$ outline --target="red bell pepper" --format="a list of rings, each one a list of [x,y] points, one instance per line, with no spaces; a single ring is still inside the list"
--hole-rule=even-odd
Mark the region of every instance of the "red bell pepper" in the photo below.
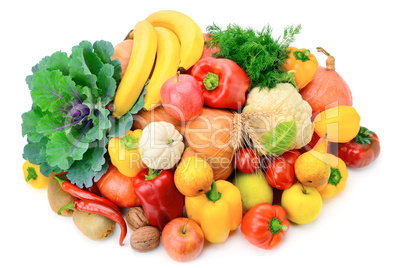
[[[250,82],[248,75],[243,71],[241,67],[231,60],[219,58],[208,57],[200,60],[192,67],[191,74],[200,84],[203,91],[205,105],[216,108],[239,109],[244,105],[246,97],[246,92],[249,90]]]
[[[379,156],[380,152],[380,144],[378,136],[373,132],[364,127],[361,127],[358,134],[354,139],[349,142],[345,143],[339,143],[337,146],[337,152],[333,152],[340,158],[344,161],[346,165],[357,168],[363,167],[369,164],[375,160]]]
[[[241,225],[241,231],[247,240],[252,244],[263,249],[271,249],[277,246],[282,240],[289,228],[289,222],[286,218],[286,213],[282,207],[277,205],[272,205],[269,203],[264,202],[254,206],[244,215]]]
[[[182,216],[184,204],[184,196],[179,192],[174,183],[173,173],[169,170],[158,170],[148,169],[136,174],[134,181],[134,189],[135,193],[140,200],[146,216],[150,224],[162,231],[165,225],[171,220]]]

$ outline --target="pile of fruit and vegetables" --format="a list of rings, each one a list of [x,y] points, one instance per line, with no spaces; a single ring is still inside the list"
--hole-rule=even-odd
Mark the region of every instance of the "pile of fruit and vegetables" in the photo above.
[[[162,245],[168,255],[177,262],[194,260],[203,251],[204,241],[224,244],[231,232],[240,229],[245,242],[267,250],[279,246],[291,228],[315,221],[323,208],[323,199],[336,198],[347,185],[348,169],[364,167],[376,159],[381,151],[378,136],[366,126],[360,126],[360,116],[353,106],[351,90],[335,68],[335,58],[323,48],[305,49],[291,46],[301,29],[300,25],[287,27],[279,38],[273,36],[269,24],[259,31],[231,23],[224,29],[213,23],[204,31],[188,16],[176,11],[165,10],[153,13],[140,22],[117,45],[103,40],[94,42],[82,41],[67,52],[57,51],[36,64],[26,79],[32,100],[32,109],[22,115],[22,134],[28,139],[23,151],[25,180],[35,188],[47,188],[50,207],[58,215],[72,218],[75,226],[91,240],[102,240],[114,233],[117,224],[120,231],[119,244],[129,243],[134,251],[146,252]],[[328,57],[325,66],[320,66],[314,54],[323,53]]]

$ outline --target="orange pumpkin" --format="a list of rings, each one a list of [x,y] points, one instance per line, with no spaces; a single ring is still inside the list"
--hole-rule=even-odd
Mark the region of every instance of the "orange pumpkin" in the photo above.
[[[215,109],[207,107],[204,107],[202,113],[197,117],[187,123],[184,129],[183,134],[190,148],[194,151],[196,155],[205,159],[210,165],[214,172],[214,179],[218,180],[222,179],[226,180],[230,176],[233,171],[233,161],[234,152],[231,146],[231,132],[234,120],[234,115],[229,111],[222,109]]]
[[[151,122],[165,121],[173,124],[176,128],[185,138],[191,153],[203,158],[209,163],[214,172],[214,179],[218,180],[222,179],[225,180],[233,173],[233,161],[234,151],[230,144],[231,136],[231,132],[234,120],[234,114],[224,109],[219,109],[204,107],[202,113],[193,120],[185,122],[180,121],[171,116],[165,111],[163,107],[159,107],[149,112],[141,111],[133,117],[134,121],[133,128],[137,129],[140,128],[142,129]]]
[[[320,66],[313,80],[303,88],[300,91],[302,98],[309,103],[312,108],[313,117],[314,117],[321,112],[327,109],[343,105],[352,106],[352,94],[350,88],[340,75],[335,70],[335,58],[321,48],[317,50],[324,53],[328,57],[326,61],[326,69]]]
[[[117,58],[120,60],[121,65],[122,69],[121,76],[122,78],[127,68],[130,58],[132,50],[133,44],[133,40],[127,39],[117,44],[114,48],[114,54],[111,59],[113,60]]]

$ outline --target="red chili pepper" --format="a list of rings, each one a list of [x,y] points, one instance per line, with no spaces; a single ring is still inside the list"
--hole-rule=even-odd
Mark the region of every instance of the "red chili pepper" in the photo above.
[[[63,190],[68,193],[77,198],[81,199],[88,200],[103,204],[109,207],[110,207],[121,214],[122,214],[118,206],[109,200],[87,191],[80,188],[66,180],[63,180],[56,176],[55,177],[58,181],[62,189]]]
[[[62,208],[58,211],[59,215],[63,209],[69,209],[87,212],[100,215],[108,218],[118,223],[121,229],[120,239],[119,243],[121,247],[125,238],[127,234],[127,226],[125,221],[121,214],[116,211],[110,207],[103,204],[88,200],[79,200],[77,199]]]
[[[175,186],[172,172],[167,170],[159,170],[147,169],[137,174],[134,181],[134,189],[135,193],[140,200],[146,216],[150,224],[158,228],[162,231],[165,225],[171,220],[182,216],[184,204],[184,197]]]
[[[246,92],[248,91],[250,84],[250,80],[247,74],[243,71],[241,67],[231,60],[219,58],[208,57],[200,60],[192,67],[191,75],[195,77],[199,82],[203,90],[204,102],[207,106],[217,108],[240,109],[245,103]]]
[[[379,156],[380,152],[380,144],[378,136],[373,132],[364,127],[361,127],[356,137],[348,143],[338,144],[338,152],[334,152],[337,153],[339,158],[340,158],[349,166],[357,168],[363,167],[369,164],[375,160]]]
[[[272,205],[269,203],[264,202],[254,206],[244,215],[241,225],[241,231],[247,240],[252,244],[263,249],[271,249],[277,246],[282,240],[289,228],[289,222],[286,218],[286,213],[282,207],[277,205]]]

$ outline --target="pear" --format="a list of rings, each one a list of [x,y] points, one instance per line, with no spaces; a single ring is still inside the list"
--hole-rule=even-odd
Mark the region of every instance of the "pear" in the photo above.
[[[326,135],[319,140],[312,150],[306,152],[300,155],[297,159],[294,166],[295,174],[297,178],[302,184],[307,186],[318,187],[325,184],[328,180],[330,175],[332,163],[335,159],[331,155],[327,153],[328,143],[327,137]]]
[[[261,170],[257,169],[254,173],[243,173],[237,170],[233,180],[233,184],[238,188],[241,194],[243,209],[244,214],[251,208],[255,205],[265,202],[272,204],[273,200],[273,190],[271,186],[267,182],[265,175]]]

